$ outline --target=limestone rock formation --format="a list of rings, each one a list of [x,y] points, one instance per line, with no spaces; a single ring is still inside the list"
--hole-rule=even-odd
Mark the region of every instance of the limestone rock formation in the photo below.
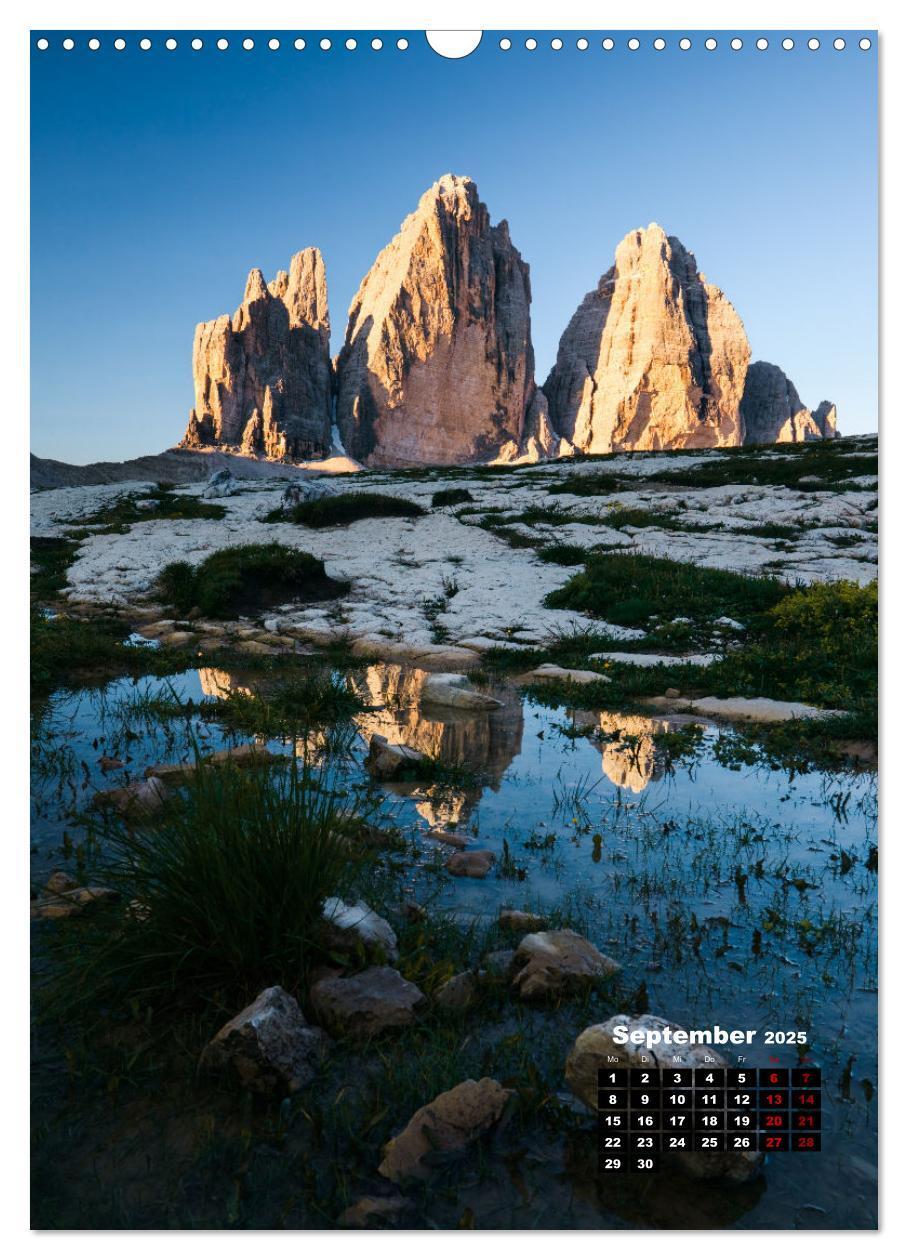
[[[554,430],[584,452],[603,453],[617,450],[691,448],[738,445],[743,428],[738,414],[751,350],[742,323],[727,298],[698,272],[695,257],[654,223],[631,233],[617,247],[615,264],[581,303],[561,337],[556,364],[543,387]]]
[[[804,406],[793,384],[778,366],[762,361],[757,361],[749,365],[741,406],[741,415],[743,427],[743,441],[749,444],[765,444],[781,442],[797,442],[837,437],[835,405],[824,400],[813,413]]]
[[[534,358],[530,335],[530,271],[511,242],[506,221],[494,226],[472,180],[447,174],[426,192],[397,235],[378,256],[351,305],[345,343],[337,359],[337,423],[348,455],[374,467],[485,462],[497,459],[538,458],[556,451],[560,444],[549,426],[546,402],[534,383]]]
[[[332,371],[329,350],[330,331],[325,270],[320,251],[310,247],[292,257],[289,273],[281,270],[269,285],[258,268],[250,271],[243,300],[236,313],[197,325],[193,349],[195,403],[181,447],[216,447],[277,460],[311,458],[331,451]]]

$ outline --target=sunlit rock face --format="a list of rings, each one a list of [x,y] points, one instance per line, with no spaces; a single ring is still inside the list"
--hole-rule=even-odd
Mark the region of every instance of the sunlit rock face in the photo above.
[[[762,361],[757,361],[749,365],[741,406],[741,413],[744,430],[744,441],[750,444],[811,441],[838,437],[836,407],[827,400],[822,401],[815,411],[808,410],[802,402],[794,385],[778,366]]]
[[[227,699],[233,692],[240,692],[251,696],[253,692],[252,688],[239,676],[220,669],[210,668],[203,668],[198,671],[201,689],[204,695],[216,699]]]
[[[629,233],[617,247],[615,263],[579,306],[561,338],[556,364],[544,385],[554,429],[582,451],[597,453],[635,449],[699,448],[740,444],[742,431],[739,410],[751,350],[742,323],[723,293],[698,272],[696,261],[677,238],[668,236],[657,223]]]
[[[497,786],[520,749],[523,735],[523,707],[520,697],[512,692],[502,692],[496,697],[503,702],[499,709],[484,711],[452,709],[443,714],[435,707],[427,717],[419,707],[426,672],[396,664],[369,665],[356,685],[365,703],[374,710],[357,716],[355,722],[366,744],[374,733],[382,735],[392,743],[404,744],[450,767],[465,767],[481,772],[484,780]],[[439,827],[464,821],[481,796],[482,787],[472,784],[425,790],[425,785],[408,785],[406,794],[417,797],[416,810],[430,826]]]
[[[319,250],[308,247],[292,257],[289,271],[280,271],[268,285],[259,269],[250,271],[243,300],[235,313],[197,325],[193,348],[194,407],[181,446],[192,448],[216,447],[277,460],[310,458],[328,454],[331,450],[332,372],[329,349],[330,328],[325,267]]]
[[[590,741],[601,750],[603,774],[617,787],[627,789],[636,794],[642,792],[651,781],[660,779],[664,770],[654,736],[672,729],[668,720],[611,712],[577,711],[574,715],[575,726],[582,727],[594,726],[596,730]]]
[[[485,462],[499,459],[540,458],[558,451],[560,445],[549,424],[545,397],[536,389],[531,339],[529,268],[511,242],[506,221],[494,226],[472,180],[447,174],[430,188],[370,269],[351,305],[345,343],[337,359],[337,423],[348,455],[372,467]]]

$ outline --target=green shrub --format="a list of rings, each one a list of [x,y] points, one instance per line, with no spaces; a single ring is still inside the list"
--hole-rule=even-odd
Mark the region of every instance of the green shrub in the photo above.
[[[183,614],[196,606],[203,616],[232,617],[291,600],[318,601],[337,597],[349,590],[349,584],[331,579],[326,575],[323,562],[308,553],[273,543],[227,548],[214,553],[194,567],[185,562],[176,562],[165,567],[158,576],[157,589],[162,600]]]
[[[291,509],[284,519],[313,528],[321,528],[347,524],[361,519],[391,517],[417,517],[425,514],[424,509],[414,502],[398,497],[372,492],[348,492],[302,503]]]
[[[547,607],[570,609],[588,613],[620,625],[639,625],[652,616],[668,619],[681,616],[696,620],[713,619],[722,616],[744,619],[777,603],[788,588],[773,579],[749,577],[730,572],[634,553],[619,552],[589,558],[584,572],[573,577],[561,588],[546,597]]]
[[[589,554],[588,549],[578,545],[568,544],[550,544],[539,549],[537,553],[540,559],[547,562],[567,566],[583,565]]]
[[[433,493],[431,502],[433,507],[439,507],[452,506],[464,503],[469,503],[474,501],[472,494],[466,488],[452,488],[437,491]]]

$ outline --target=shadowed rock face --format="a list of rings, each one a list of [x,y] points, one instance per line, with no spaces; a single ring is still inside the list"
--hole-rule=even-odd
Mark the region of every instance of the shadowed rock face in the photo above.
[[[780,368],[767,362],[757,361],[749,365],[741,407],[741,415],[744,431],[744,441],[750,444],[765,444],[783,442],[797,442],[837,437],[835,405],[828,401],[822,401],[814,412],[809,411],[801,401],[795,387]]]
[[[750,351],[743,325],[723,293],[698,273],[695,259],[678,240],[654,224],[631,233],[618,245],[615,264],[600,280],[596,289],[585,297],[561,338],[556,364],[543,387],[555,430],[583,451],[598,453],[629,449],[697,448],[740,444],[742,431],[739,413]]]
[[[195,403],[181,447],[218,447],[273,459],[302,459],[330,452],[332,373],[329,351],[330,328],[324,263],[318,249],[308,248],[292,257],[289,273],[281,270],[269,285],[258,268],[250,271],[242,303],[235,313],[197,326],[193,349]]]
[[[511,242],[506,221],[494,227],[471,179],[446,175],[428,190],[365,277],[351,306],[345,344],[337,359],[337,422],[348,455],[374,467],[481,462],[547,455],[558,445],[549,427],[545,399],[535,387],[530,327],[530,271]]]

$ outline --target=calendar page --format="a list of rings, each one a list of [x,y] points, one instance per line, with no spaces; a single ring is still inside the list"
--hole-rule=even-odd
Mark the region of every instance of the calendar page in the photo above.
[[[375,29],[35,28],[28,35],[30,98],[32,1227],[42,1230],[874,1230],[877,1225],[877,32],[872,29],[519,29]]]

